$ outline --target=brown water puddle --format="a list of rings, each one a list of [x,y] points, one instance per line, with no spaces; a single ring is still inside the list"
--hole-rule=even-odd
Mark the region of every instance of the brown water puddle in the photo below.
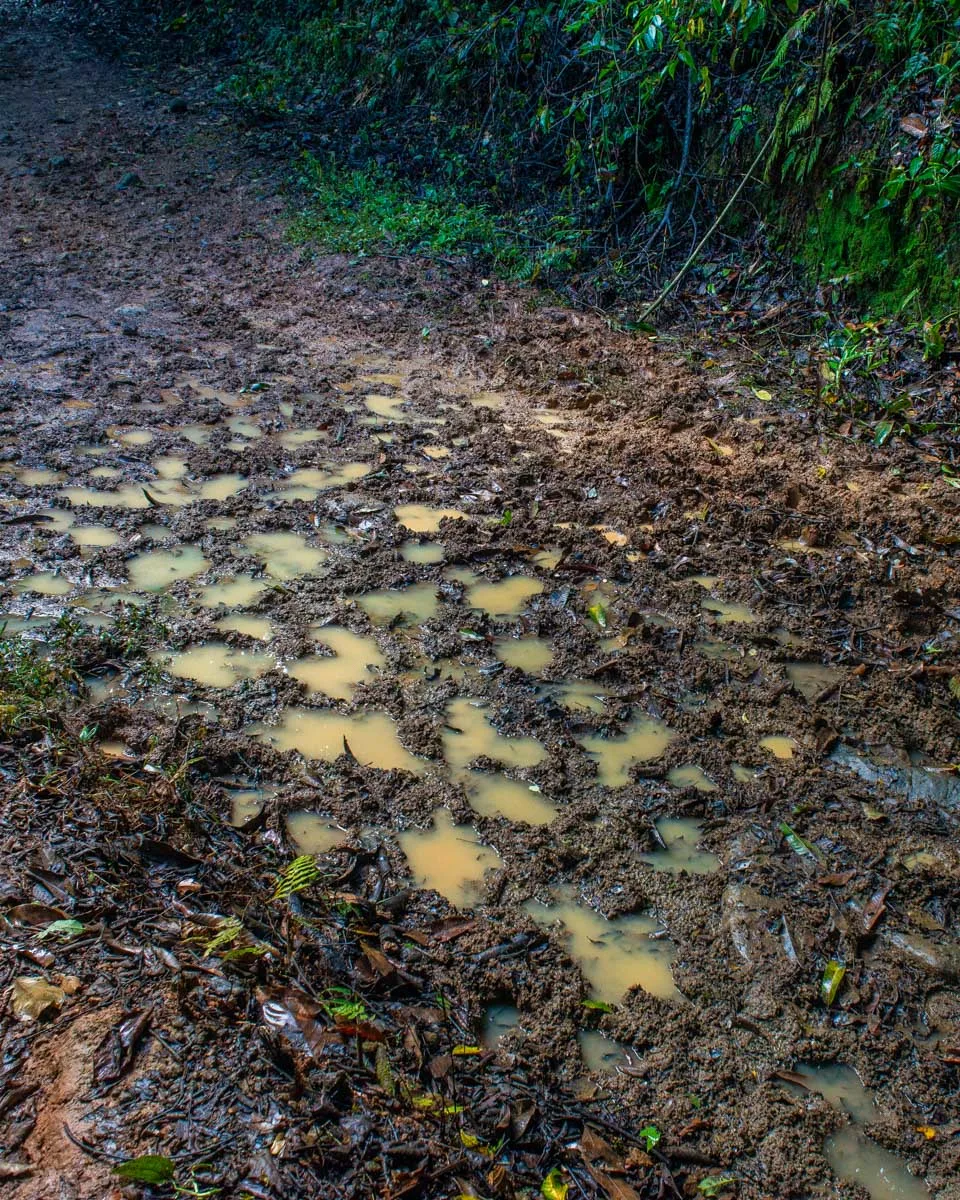
[[[632,914],[608,920],[595,911],[575,901],[568,889],[557,892],[554,903],[545,905],[537,901],[528,901],[523,910],[540,926],[547,928],[561,922],[569,953],[578,963],[591,988],[593,998],[612,1003],[619,1003],[633,987],[640,987],[652,995],[665,999],[680,999],[680,994],[673,980],[671,966],[675,951],[672,943],[662,938],[654,939],[651,935],[659,931],[659,924],[654,919]]]
[[[230,824],[240,827],[259,815],[265,805],[278,794],[279,789],[273,785],[263,784],[256,786],[235,786],[236,780],[217,780],[227,788],[231,801]]]
[[[636,717],[618,737],[604,737],[597,733],[578,740],[580,744],[598,764],[598,782],[607,787],[622,787],[630,782],[630,769],[633,764],[652,761],[662,756],[675,735],[663,723],[648,717]]]
[[[263,437],[263,431],[260,426],[244,416],[237,416],[229,419],[226,423],[226,428],[238,436],[251,440],[256,440]]]
[[[195,682],[207,687],[224,689],[229,688],[239,681],[254,679],[276,666],[276,656],[264,653],[257,653],[240,650],[220,642],[206,642],[183,651],[170,654],[158,651],[151,655],[151,660],[161,665],[169,674]]]
[[[606,698],[611,694],[609,690],[591,680],[573,678],[546,685],[543,690],[554,698],[559,705],[570,712],[588,712],[603,714],[606,710]]]
[[[417,887],[432,888],[458,908],[474,906],[480,897],[482,880],[487,870],[501,868],[502,860],[496,850],[482,843],[472,825],[456,825],[449,810],[442,807],[434,812],[432,829],[426,830],[407,830],[396,835],[402,849]]]
[[[435,461],[444,459],[449,457],[451,453],[451,449],[445,445],[425,445],[420,447],[420,452],[427,458]]]
[[[296,449],[328,438],[327,432],[318,428],[305,428],[294,430],[289,430],[280,434],[277,440],[281,446],[287,449]]]
[[[42,468],[21,468],[15,472],[15,477],[21,483],[28,486],[44,486],[62,482],[66,477],[63,472]]]
[[[718,785],[710,779],[698,764],[686,764],[669,769],[667,776],[667,781],[674,786],[680,788],[686,788],[691,787],[698,791],[705,792],[714,792],[719,790]]]
[[[399,524],[414,533],[428,533],[439,532],[441,521],[445,519],[467,519],[467,514],[459,510],[448,508],[431,507],[423,504],[406,504],[394,508],[394,515]]]
[[[205,608],[215,608],[222,605],[228,607],[247,607],[265,592],[268,586],[263,580],[244,575],[239,575],[210,584],[202,588],[197,598],[198,605]]]
[[[107,436],[121,442],[125,445],[133,447],[139,447],[150,445],[154,440],[155,435],[152,430],[111,426],[106,429]]]
[[[845,676],[842,668],[814,663],[798,662],[789,664],[785,668],[787,678],[793,686],[807,701],[812,702],[823,692],[837,684]]]
[[[329,558],[325,550],[310,545],[303,535],[288,530],[269,533],[261,533],[248,536],[242,543],[251,553],[263,562],[266,573],[273,579],[287,581],[311,574]]]
[[[520,1024],[520,1011],[512,1004],[495,1004],[490,1006],[485,1010],[481,1035],[481,1045],[488,1050],[496,1050],[503,1039]]]
[[[233,632],[255,640],[268,641],[273,637],[273,626],[268,618],[238,613],[219,619],[216,623],[218,628],[226,632]]]
[[[559,809],[544,798],[537,785],[530,785],[498,773],[487,773],[475,771],[466,771],[453,776],[464,785],[470,805],[479,815],[488,817],[501,816],[513,822],[521,822],[535,826],[548,824],[557,816]]]
[[[325,468],[304,468],[293,471],[285,480],[285,485],[277,494],[281,499],[311,501],[317,498],[321,492],[333,488],[344,486],[369,474],[373,468],[368,464],[356,462]]]
[[[335,699],[350,700],[358,684],[374,679],[374,671],[385,667],[387,662],[374,639],[356,634],[342,627],[327,626],[311,630],[313,638],[332,652],[329,656],[314,656],[298,660],[288,667],[289,674],[306,685],[309,694],[320,693]]]
[[[22,578],[15,582],[12,590],[17,594],[29,593],[47,596],[61,596],[70,593],[74,586],[69,580],[51,571],[32,574]]]
[[[127,560],[126,566],[131,585],[138,591],[160,592],[179,580],[191,578],[205,570],[210,565],[196,546],[184,546],[174,550],[155,550],[145,551]]]
[[[698,820],[687,818],[665,817],[656,820],[656,830],[665,848],[661,850],[639,855],[640,860],[657,870],[673,873],[685,872],[698,875],[713,874],[720,868],[720,860],[711,852],[698,850],[697,846],[703,828]]]
[[[105,526],[95,525],[88,526],[73,526],[68,531],[71,538],[81,547],[96,548],[106,548],[116,545],[122,540],[121,535],[114,530]]]
[[[507,666],[521,670],[532,675],[539,675],[549,667],[554,655],[552,643],[547,639],[528,636],[517,638],[512,637],[496,639],[493,647],[496,658]]]
[[[128,484],[111,491],[104,491],[78,486],[62,488],[60,493],[76,506],[99,507],[115,507],[133,510],[151,507],[151,498],[158,503],[178,507],[204,500],[223,500],[235,495],[247,487],[248,480],[240,474],[224,474],[206,479],[192,490],[188,490],[177,480],[152,479],[143,484]]]
[[[423,583],[399,589],[384,589],[354,596],[357,603],[376,625],[388,625],[404,617],[409,622],[422,623],[436,614],[439,604],[439,598],[435,584]]]
[[[342,844],[347,840],[348,832],[337,825],[329,818],[304,810],[289,813],[286,819],[286,833],[300,854],[321,855]]]
[[[403,542],[400,548],[401,557],[406,561],[412,564],[428,565],[443,562],[445,555],[445,550],[442,545],[428,541],[424,542],[410,540]]]
[[[282,751],[297,751],[308,758],[332,762],[341,756],[347,749],[360,764],[383,770],[398,769],[419,775],[426,765],[425,761],[414,756],[400,743],[395,722],[384,712],[370,711],[350,716],[328,709],[311,709],[296,707],[283,710],[280,722],[274,726],[258,723],[246,727],[245,732]]]
[[[703,601],[701,605],[702,611],[718,624],[751,623],[755,622],[757,618],[750,608],[743,604],[735,602],[729,602],[711,598]]]
[[[640,1068],[642,1061],[636,1051],[628,1046],[594,1030],[581,1030],[578,1035],[578,1045],[584,1065],[588,1070],[602,1073],[615,1074],[624,1069],[635,1070]]]
[[[464,698],[457,698],[448,705],[442,739],[446,762],[455,770],[462,770],[481,755],[508,766],[519,767],[534,767],[546,758],[547,752],[535,739],[525,736],[507,737],[497,731],[474,701]]]
[[[759,740],[759,746],[770,753],[778,760],[786,761],[793,758],[798,745],[791,737],[784,735],[769,735]]]
[[[850,1068],[840,1064],[827,1064],[821,1066],[801,1065],[795,1073],[804,1079],[803,1088],[818,1093],[835,1109],[848,1115],[852,1122],[827,1138],[824,1147],[824,1154],[834,1173],[839,1177],[864,1189],[873,1200],[929,1200],[930,1193],[923,1181],[911,1173],[899,1157],[865,1137],[861,1127],[875,1123],[881,1115],[875,1100],[863,1085],[858,1075]],[[796,1094],[802,1091],[800,1087],[784,1081],[783,1085]]]
[[[542,581],[528,576],[518,575],[495,581],[479,581],[469,586],[466,595],[466,600],[470,607],[484,610],[491,618],[504,618],[520,615],[533,597],[542,593],[544,589]]]

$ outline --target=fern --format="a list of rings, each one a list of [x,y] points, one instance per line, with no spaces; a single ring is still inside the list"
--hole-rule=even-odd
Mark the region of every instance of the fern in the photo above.
[[[319,879],[320,872],[312,855],[302,855],[297,857],[282,870],[278,879],[272,899],[276,901],[287,898],[306,889]]]
[[[204,957],[208,957],[221,951],[226,951],[233,947],[244,932],[242,922],[236,918],[225,918],[217,925],[217,930],[207,942],[204,947]]]
[[[805,32],[819,12],[819,8],[815,6],[806,10],[786,32],[781,39],[769,65],[762,76],[763,81],[766,82],[780,70],[785,62],[791,45],[799,39]]]

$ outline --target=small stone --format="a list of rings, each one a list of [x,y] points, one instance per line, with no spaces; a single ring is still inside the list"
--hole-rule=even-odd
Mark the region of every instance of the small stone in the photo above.
[[[173,114],[182,114],[188,111],[188,105],[185,99],[181,97],[177,97],[172,100],[168,106],[168,111]]]
[[[48,166],[52,169],[59,169],[67,166],[69,162],[67,156],[57,155],[50,157]]]
[[[143,181],[139,174],[131,171],[125,173],[115,185],[115,190],[126,190],[133,187],[143,187]]]

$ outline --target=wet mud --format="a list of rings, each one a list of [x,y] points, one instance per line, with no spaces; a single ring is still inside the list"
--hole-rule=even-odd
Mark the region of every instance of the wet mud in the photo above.
[[[660,345],[448,264],[314,257],[284,243],[282,173],[203,81],[111,66],[46,18],[1,11],[0,598],[7,634],[44,643],[66,616],[77,625],[86,668],[68,722],[89,735],[85,759],[141,781],[176,746],[196,800],[104,801],[110,819],[41,801],[48,786],[4,758],[4,979],[63,971],[82,980],[52,1022],[5,1021],[7,1087],[33,1088],[9,1111],[30,1126],[3,1154],[27,1169],[4,1186],[11,1197],[105,1195],[114,1159],[156,1152],[188,1159],[212,1141],[228,1195],[455,1195],[532,1195],[555,1164],[587,1195],[694,1195],[705,1178],[742,1197],[959,1197],[960,950],[955,936],[960,821],[956,549],[960,496],[909,444],[874,452],[851,443],[784,396],[758,400],[743,361],[714,346],[721,372],[694,371],[673,341]],[[313,856],[364,964],[347,967],[344,941],[303,952],[352,986],[391,1031],[322,1038],[295,971],[278,984],[269,952],[240,980],[217,953],[190,952],[173,929],[232,914],[230,869],[269,898],[276,874],[297,855]],[[105,838],[170,848],[143,875],[145,913],[94,903],[84,861]],[[436,1111],[391,1090],[378,1043],[442,1087],[455,1059],[438,1063],[445,1004],[470,1055],[461,1085],[477,1104]],[[133,1071],[111,1086],[119,1118],[89,1096],[90,1048],[122,1014],[150,1007],[152,1024]],[[10,912],[37,902],[112,931],[88,947],[28,945]],[[363,1175],[374,1119],[355,1110],[369,1086],[401,1116],[408,1152]],[[141,608],[155,629],[136,668],[98,658],[99,632]],[[634,1151],[607,1175],[564,1149],[589,1126]],[[233,1108],[209,1137],[180,1091],[169,1115],[161,1092],[193,1071],[203,1114]],[[822,1068],[840,1071],[845,1088],[789,1078]],[[635,1134],[652,1123],[663,1136],[652,1158]],[[832,962],[844,970],[829,1002],[822,981]],[[458,1147],[439,1175],[433,1143]],[[290,929],[253,923],[264,945]],[[190,96],[186,113],[170,114],[170,91]]]

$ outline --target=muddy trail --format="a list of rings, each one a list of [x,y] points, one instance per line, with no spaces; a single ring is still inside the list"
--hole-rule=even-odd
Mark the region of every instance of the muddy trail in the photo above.
[[[117,1164],[151,1154],[155,1194],[266,1196],[960,1197],[960,949],[955,936],[960,818],[956,555],[960,494],[909,444],[865,451],[783,396],[755,391],[719,346],[713,373],[695,372],[681,355],[452,264],[312,257],[284,242],[284,174],[202,80],[109,65],[56,15],[0,14],[0,603],[6,624],[0,725],[3,1038],[0,1177],[10,1198],[143,1195]],[[32,705],[18,698],[12,662],[27,663],[59,699]]]

